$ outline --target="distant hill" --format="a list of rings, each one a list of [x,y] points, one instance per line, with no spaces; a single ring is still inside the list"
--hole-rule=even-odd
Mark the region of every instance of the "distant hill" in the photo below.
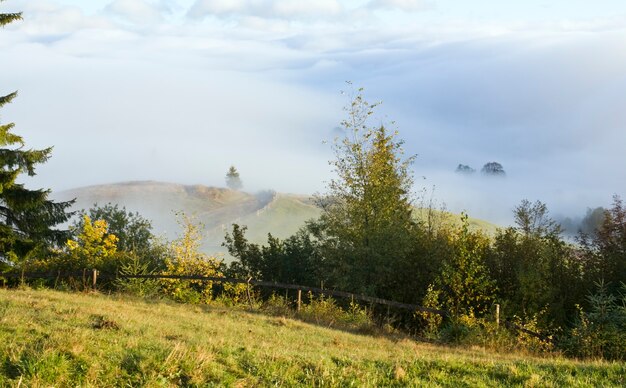
[[[252,194],[223,188],[209,187],[201,185],[187,185],[150,181],[139,181],[83,187],[57,193],[53,196],[58,200],[77,198],[73,210],[87,209],[96,204],[115,203],[152,221],[155,234],[164,236],[169,239],[175,239],[181,231],[176,221],[176,213],[181,211],[194,217],[205,225],[206,236],[203,248],[208,253],[224,253],[225,249],[221,246],[225,233],[230,230],[233,223],[248,226],[248,240],[257,243],[265,243],[268,233],[280,238],[285,238],[295,233],[307,220],[317,218],[320,214],[320,209],[315,206],[310,196],[302,195],[278,193],[267,191]],[[441,211],[434,211],[430,214],[440,222],[457,224],[461,221],[458,215]],[[496,226],[488,222],[470,218],[470,228],[483,230],[489,234],[495,232]],[[416,209],[416,217],[426,220],[428,216],[426,209]]]
[[[247,236],[251,241],[259,243],[266,241],[268,232],[279,238],[286,238],[299,229],[307,220],[318,216],[320,211],[308,196],[278,193],[267,191],[251,194],[224,188],[208,187],[201,185],[186,185],[149,181],[140,181],[82,187],[54,194],[56,199],[65,200],[76,198],[74,210],[91,208],[95,204],[103,205],[109,203],[117,204],[140,214],[153,222],[154,232],[171,240],[179,235],[180,229],[176,221],[176,213],[181,211],[189,215],[194,215],[198,221],[204,224],[206,231],[206,238],[203,247],[207,252],[223,252],[221,245],[225,232],[230,230],[233,223],[248,226]]]
[[[426,221],[430,218],[434,218],[433,223],[436,224],[449,224],[455,226],[460,227],[462,223],[460,214],[453,213],[443,210],[432,210],[425,208],[417,208],[414,213],[416,218],[421,220]],[[474,231],[479,230],[485,233],[485,234],[493,236],[500,226],[484,220],[470,217],[468,218],[469,226],[469,230]]]

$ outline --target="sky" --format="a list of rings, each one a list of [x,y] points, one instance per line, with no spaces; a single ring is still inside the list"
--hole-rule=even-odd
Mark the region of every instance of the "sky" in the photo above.
[[[626,195],[626,3],[622,0],[528,0],[521,2],[464,0],[9,0],[0,3],[0,12],[23,11],[24,20],[0,29],[0,95],[19,89],[19,97],[0,111],[0,122],[13,122],[29,148],[54,147],[52,158],[38,169],[38,176],[24,180],[28,186],[63,190],[88,185],[135,180],[149,180],[222,186],[229,165],[237,166],[247,191],[268,189],[303,194],[322,192],[333,175],[327,161],[333,158],[330,144],[345,113],[347,81],[363,89],[367,100],[381,101],[371,125],[394,125],[404,142],[407,155],[418,154],[413,167],[417,193],[424,191],[444,207],[503,224],[511,221],[511,210],[523,199],[545,201],[553,214],[580,215],[589,207],[610,205],[612,194]],[[491,160],[501,163],[507,173],[506,179],[487,179],[478,173],[467,177],[453,172],[460,162],[478,170]]]

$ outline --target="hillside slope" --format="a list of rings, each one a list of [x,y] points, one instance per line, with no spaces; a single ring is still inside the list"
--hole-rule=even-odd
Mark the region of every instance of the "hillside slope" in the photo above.
[[[176,238],[180,230],[176,220],[176,212],[183,212],[194,217],[205,226],[206,233],[203,248],[207,252],[220,252],[225,251],[221,246],[225,232],[230,230],[231,224],[236,223],[248,226],[248,235],[251,241],[259,243],[265,241],[268,233],[283,238],[290,236],[309,219],[317,217],[320,213],[308,197],[289,194],[278,194],[270,191],[253,194],[221,188],[209,187],[198,185],[191,186],[178,184],[148,181],[141,181],[84,187],[57,193],[54,198],[61,200],[76,198],[75,210],[91,208],[95,203],[101,205],[112,203],[124,206],[129,210],[138,212],[144,217],[152,221],[155,233],[170,239]]]
[[[0,386],[238,386],[543,386],[623,386],[626,367],[625,363],[581,362],[557,358],[538,358],[517,354],[495,354],[476,347],[470,350],[424,344],[402,336],[372,336],[336,330],[282,317],[216,306],[181,305],[162,302],[148,302],[130,297],[27,290],[2,290],[0,298]]]
[[[221,245],[225,233],[230,230],[233,223],[248,226],[247,235],[250,241],[257,243],[265,243],[268,233],[280,238],[285,238],[295,233],[308,220],[316,218],[320,215],[320,209],[314,205],[311,196],[277,193],[269,191],[253,194],[221,188],[198,185],[186,185],[149,181],[141,181],[83,187],[54,194],[56,199],[61,200],[78,199],[73,210],[88,209],[96,203],[100,205],[115,203],[137,212],[153,222],[155,234],[171,239],[176,238],[180,230],[176,222],[176,212],[182,212],[196,217],[198,221],[204,224],[206,232],[203,249],[210,253],[219,252],[223,254],[224,249]],[[459,215],[434,210],[430,213],[437,221],[457,225],[461,222]],[[470,218],[470,228],[482,230],[492,235],[496,229],[495,225],[485,221]],[[430,214],[424,209],[416,209],[416,218],[426,220]]]

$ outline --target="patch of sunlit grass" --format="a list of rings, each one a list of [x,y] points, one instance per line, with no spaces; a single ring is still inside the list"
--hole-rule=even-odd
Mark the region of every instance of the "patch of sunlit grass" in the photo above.
[[[65,293],[47,290],[0,290],[0,344],[0,386],[13,386],[22,381],[23,386],[119,386],[194,385],[263,386],[268,385],[379,386],[456,385],[557,386],[620,386],[625,383],[626,367],[624,363],[582,362],[556,357],[539,358],[523,354],[497,354],[481,348],[457,348],[417,342],[408,337],[379,335],[373,336],[340,330],[279,316],[219,306],[192,306],[161,301],[149,302],[137,298],[115,295]]]

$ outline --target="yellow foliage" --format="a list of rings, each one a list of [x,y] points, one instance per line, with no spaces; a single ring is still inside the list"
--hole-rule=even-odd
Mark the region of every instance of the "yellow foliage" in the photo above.
[[[72,264],[85,268],[96,268],[107,258],[114,255],[117,251],[117,245],[118,239],[115,235],[107,233],[108,229],[108,223],[104,220],[96,220],[92,222],[91,218],[87,215],[83,215],[83,225],[82,229],[75,240],[68,240],[66,244]]]
[[[183,214],[178,220],[183,229],[183,236],[171,243],[171,256],[166,261],[166,275],[194,275],[208,277],[222,277],[223,275],[219,270],[221,263],[217,258],[209,256],[199,251],[201,239],[201,225],[195,223],[194,219]],[[192,280],[164,279],[163,288],[166,294],[178,301],[208,303],[212,298],[212,281]]]

